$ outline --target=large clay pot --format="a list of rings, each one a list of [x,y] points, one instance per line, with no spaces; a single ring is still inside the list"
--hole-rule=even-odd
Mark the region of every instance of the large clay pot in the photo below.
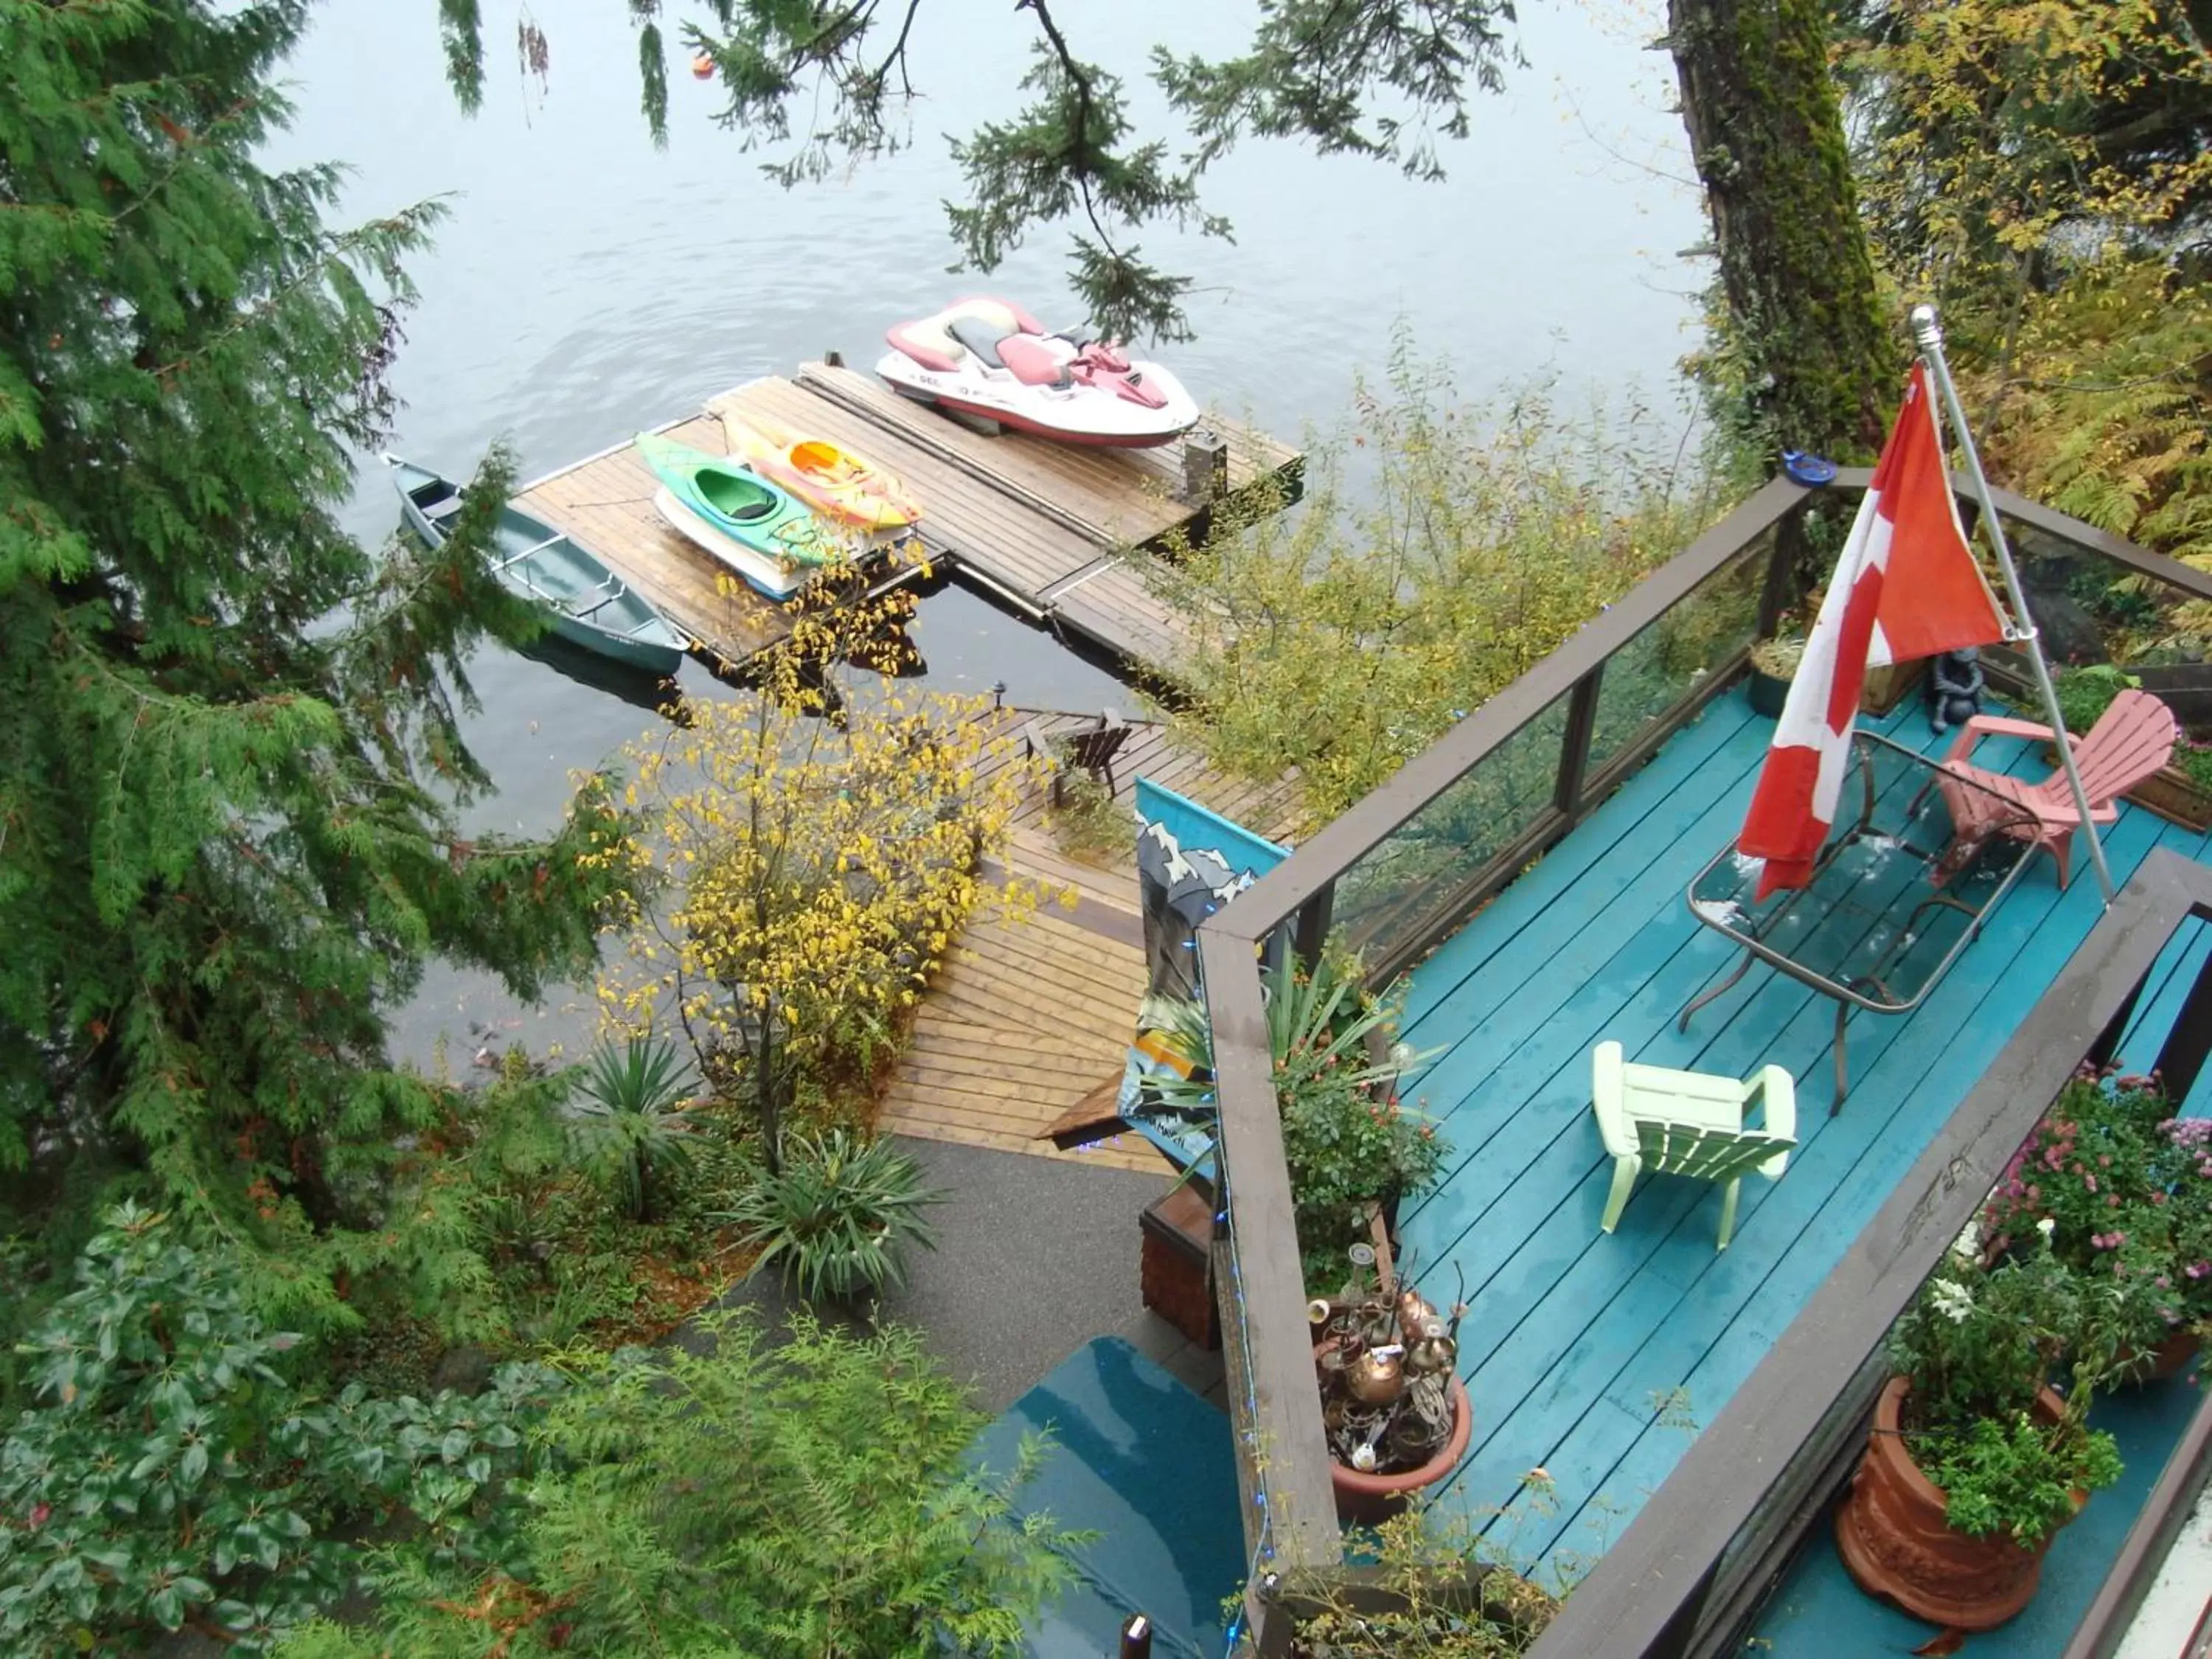
[[[2146,1383],[2170,1379],[2186,1370],[2199,1351],[2200,1342],[2193,1330],[2185,1328],[2177,1329],[2148,1354],[2148,1364],[2144,1369],[2131,1375],[2124,1374],[2120,1379],[2123,1384],[2132,1382]]]
[[[1330,1470],[1340,1522],[1346,1524],[1376,1525],[1401,1511],[1413,1493],[1445,1479],[1464,1455],[1470,1438],[1473,1417],[1471,1401],[1460,1377],[1450,1378],[1449,1392],[1455,1414],[1454,1431],[1435,1456],[1417,1469],[1395,1474],[1364,1474],[1331,1458]],[[1316,1347],[1316,1359],[1322,1350],[1323,1344]]]
[[[1893,1376],[1879,1395],[1868,1449],[1836,1517],[1837,1543],[1844,1563],[1861,1589],[1933,1624],[1972,1632],[1993,1629],[2015,1616],[2036,1594],[2042,1560],[2056,1531],[2031,1550],[2003,1536],[1978,1537],[1955,1531],[1946,1523],[1946,1497],[1913,1462],[1901,1431],[1907,1379]],[[2063,1413],[2063,1400],[2046,1388],[2036,1403],[2036,1416],[2054,1422]],[[2076,1510],[2087,1495],[2076,1492]]]

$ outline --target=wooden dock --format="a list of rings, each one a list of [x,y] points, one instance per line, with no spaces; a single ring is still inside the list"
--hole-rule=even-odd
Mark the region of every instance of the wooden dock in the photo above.
[[[1034,912],[1014,921],[994,910],[972,918],[932,982],[878,1112],[881,1127],[904,1134],[1158,1172],[1169,1165],[1143,1137],[1129,1132],[1075,1151],[1060,1152],[1048,1135],[1053,1125],[1089,1100],[1112,1100],[1146,983],[1132,826],[1127,847],[1109,861],[1093,865],[1073,859],[1054,842],[1048,792],[1040,787],[1025,797],[1016,816],[1006,862],[1014,874],[1032,879],[1049,894]],[[1225,776],[1170,740],[1164,726],[1139,721],[1115,763],[1117,801],[1130,802],[1139,775],[1175,789],[1274,839],[1286,838],[1295,827],[1296,791],[1289,781],[1260,787]],[[1093,716],[1005,708],[987,717],[1011,735],[1034,720],[1053,735],[1085,726]]]
[[[1078,448],[1012,434],[988,437],[890,391],[871,375],[810,362],[793,379],[767,377],[713,398],[703,411],[656,429],[708,453],[728,453],[719,411],[823,437],[866,455],[902,476],[923,506],[921,543],[933,568],[944,568],[1026,617],[1139,667],[1171,665],[1182,634],[1176,619],[1151,591],[1136,563],[1177,532],[1195,531],[1212,503],[1184,500],[1184,445],[1138,451]],[[656,481],[628,441],[532,482],[517,504],[577,538],[727,667],[737,668],[788,635],[781,607],[720,576],[720,567],[662,521],[653,505]],[[1294,449],[1229,420],[1210,416],[1205,425],[1225,441],[1229,495],[1272,483],[1290,500],[1299,489],[1304,459]],[[913,578],[918,566],[890,557],[872,571],[878,587]]]

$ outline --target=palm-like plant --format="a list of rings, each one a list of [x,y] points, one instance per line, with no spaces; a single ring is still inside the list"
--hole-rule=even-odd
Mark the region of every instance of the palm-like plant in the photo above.
[[[922,1212],[942,1195],[924,1187],[919,1165],[887,1139],[860,1140],[840,1128],[817,1138],[794,1134],[787,1146],[781,1170],[767,1174],[722,1218],[738,1225],[744,1243],[763,1247],[753,1272],[780,1258],[785,1279],[809,1301],[846,1298],[906,1282],[899,1252],[908,1242],[934,1249],[935,1237]]]
[[[1395,1042],[1378,1060],[1372,1053],[1392,1033],[1401,1008],[1397,998],[1365,993],[1355,964],[1325,958],[1309,969],[1267,974],[1267,1006],[1273,1073],[1301,1249],[1310,1279],[1322,1285],[1341,1281],[1346,1245],[1364,1233],[1368,1206],[1413,1195],[1433,1183],[1449,1150],[1426,1117],[1400,1102],[1398,1078],[1435,1056]],[[1168,1109],[1199,1115],[1216,1109],[1211,1029],[1202,1004],[1179,1007],[1166,1035],[1190,1074],[1150,1076],[1146,1085]]]
[[[659,1037],[632,1037],[622,1048],[602,1045],[581,1075],[580,1097],[573,1103],[574,1136],[584,1160],[610,1180],[632,1220],[655,1219],[656,1174],[691,1168],[690,1124],[685,1115],[691,1091],[690,1075],[672,1042]]]

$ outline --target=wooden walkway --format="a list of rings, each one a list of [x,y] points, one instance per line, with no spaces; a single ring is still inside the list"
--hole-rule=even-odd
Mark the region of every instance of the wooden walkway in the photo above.
[[[1410,974],[1405,1040],[1437,1056],[1407,1088],[1451,1146],[1445,1176],[1406,1216],[1403,1232],[1426,1294],[1472,1304],[1458,1358],[1476,1412],[1474,1440],[1439,1500],[1469,1516],[1521,1563],[1566,1571],[1606,1549],[1795,1317],[2037,1001],[2102,912],[2095,883],[2082,873],[2062,893],[2047,860],[2037,859],[1921,1008],[1906,1017],[1854,1013],[1849,1030],[1850,1091],[1832,1118],[1833,1005],[1788,977],[1759,968],[1678,1032],[1676,1012],[1736,959],[1719,935],[1693,921],[1682,895],[1696,870],[1736,832],[1774,728],[1734,692],[1720,697],[1595,813]],[[1741,1077],[1771,1061],[1797,1078],[1799,1144],[1780,1180],[1746,1179],[1733,1243],[1717,1253],[1718,1189],[1695,1181],[1646,1176],[1611,1237],[1598,1231],[1612,1177],[1589,1109],[1591,1048],[1607,1038],[1623,1042],[1631,1060]],[[2106,842],[2114,876],[2123,883],[2154,846],[2203,860],[2212,840],[2124,805]],[[2048,763],[2026,743],[1988,740],[1978,760],[2040,777]],[[1912,701],[1870,727],[1915,747],[1932,744],[1923,711]],[[2121,1060],[2148,1066],[2156,1036],[2138,1020]]]
[[[813,362],[792,379],[765,377],[711,398],[704,412],[655,428],[678,441],[716,455],[729,453],[718,412],[754,416],[786,430],[815,434],[867,455],[904,477],[924,508],[918,551],[1030,618],[1104,650],[1127,664],[1156,668],[1173,663],[1182,633],[1176,619],[1150,590],[1136,562],[1176,532],[1194,532],[1206,509],[1182,499],[1183,445],[1139,451],[1075,448],[1013,434],[988,437],[890,391],[871,375]],[[663,522],[653,505],[656,481],[628,441],[525,486],[517,505],[574,536],[697,640],[705,653],[735,668],[788,636],[782,610],[741,584],[717,580],[722,568]],[[1209,416],[1206,425],[1226,441],[1231,495],[1273,479],[1288,499],[1298,490],[1304,459],[1288,446],[1225,419]],[[878,588],[919,574],[920,563],[886,551],[871,571]]]
[[[1080,1150],[1060,1152],[1043,1133],[1078,1104],[1118,1085],[1146,982],[1132,826],[1128,848],[1109,862],[1092,866],[1072,858],[1054,842],[1047,792],[1040,787],[1024,799],[1017,814],[1007,860],[1013,873],[1036,881],[1048,894],[1031,914],[1013,921],[994,910],[973,918],[932,983],[879,1110],[879,1127],[895,1133],[1157,1172],[1169,1166],[1147,1141],[1128,1132]],[[1115,763],[1116,801],[1130,802],[1139,775],[1184,793],[1275,839],[1289,834],[1296,808],[1293,785],[1253,786],[1224,776],[1169,740],[1164,726],[1139,722]],[[1093,717],[1008,708],[988,716],[1001,732],[1017,734],[1032,719],[1053,734],[1080,728]]]

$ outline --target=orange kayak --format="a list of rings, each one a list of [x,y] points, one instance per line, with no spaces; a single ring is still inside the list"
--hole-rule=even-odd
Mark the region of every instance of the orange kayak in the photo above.
[[[915,524],[921,511],[898,477],[825,440],[773,431],[725,411],[720,416],[732,458],[837,522],[868,532],[899,530]]]

